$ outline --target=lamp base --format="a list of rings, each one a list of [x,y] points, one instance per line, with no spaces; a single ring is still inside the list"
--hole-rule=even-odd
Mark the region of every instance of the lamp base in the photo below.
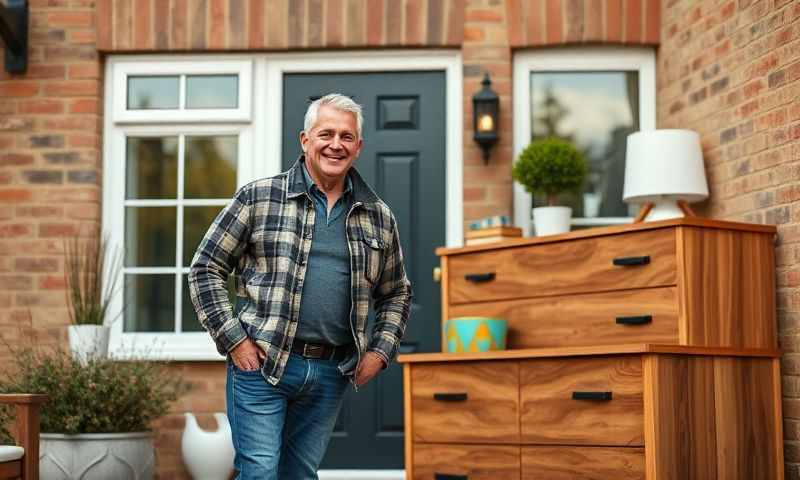
[[[654,202],[647,202],[643,204],[633,223],[638,223],[644,221],[654,221],[685,217],[688,216],[696,216],[685,200],[677,200],[664,198]]]

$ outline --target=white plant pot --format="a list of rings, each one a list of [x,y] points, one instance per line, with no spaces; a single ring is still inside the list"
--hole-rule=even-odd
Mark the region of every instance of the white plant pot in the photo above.
[[[194,480],[227,480],[233,471],[233,464],[235,452],[233,447],[231,430],[226,414],[214,413],[218,428],[214,431],[207,431],[200,429],[193,414],[188,412],[184,414],[186,421],[181,441],[181,449],[184,464]]]
[[[155,458],[152,435],[150,432],[136,432],[134,433],[99,434],[87,434],[69,435],[49,433],[40,433],[39,476],[41,480],[149,480],[154,478]]]
[[[583,204],[584,212],[583,216],[587,218],[594,218],[598,216],[601,203],[603,197],[598,193],[593,193],[587,192],[583,194]]]
[[[542,236],[570,232],[572,211],[571,207],[555,206],[549,206],[547,207],[538,207],[533,209],[534,230],[536,236]]]
[[[70,350],[74,358],[82,362],[86,362],[89,358],[107,358],[110,331],[110,327],[99,325],[70,325],[68,328],[68,334]]]

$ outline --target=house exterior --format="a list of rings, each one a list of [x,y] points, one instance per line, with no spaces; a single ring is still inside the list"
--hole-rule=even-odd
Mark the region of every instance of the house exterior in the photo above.
[[[125,341],[159,345],[156,357],[173,359],[172,368],[195,386],[155,428],[159,478],[189,478],[180,458],[181,412],[194,411],[208,427],[213,412],[224,411],[224,364],[191,318],[184,277],[196,241],[235,188],[252,179],[281,171],[294,159],[298,126],[308,97],[325,88],[338,88],[375,107],[365,142],[373,141],[375,163],[364,166],[384,197],[405,216],[415,260],[414,276],[424,291],[437,291],[429,279],[434,245],[460,245],[468,222],[490,215],[510,215],[521,225],[529,218],[530,199],[510,178],[511,163],[533,134],[571,134],[599,162],[590,179],[605,202],[598,213],[580,204],[577,228],[628,221],[632,212],[621,201],[625,135],[638,129],[687,128],[700,132],[711,198],[694,208],[708,217],[778,225],[776,245],[779,332],[781,332],[786,478],[800,478],[800,109],[800,0],[30,0],[29,65],[26,74],[0,73],[0,334],[8,342],[64,343],[67,323],[62,236],[85,233],[98,224],[126,251],[126,289],[114,301],[118,309],[127,304],[125,318],[115,323],[112,349],[125,348]],[[398,385],[375,388],[372,401],[393,406],[375,413],[388,458],[376,463],[334,444],[330,468],[402,468],[402,416]],[[500,100],[499,140],[486,161],[473,136],[472,98],[487,71]],[[417,321],[435,326],[413,332],[418,351],[438,345],[437,318],[416,314]],[[420,299],[419,311],[435,317],[437,296]],[[0,366],[10,353],[0,348]],[[556,127],[546,120],[563,119]]]

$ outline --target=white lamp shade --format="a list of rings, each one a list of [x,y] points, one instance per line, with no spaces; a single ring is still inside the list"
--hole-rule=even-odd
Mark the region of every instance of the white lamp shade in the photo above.
[[[625,178],[623,200],[630,203],[657,202],[668,198],[690,202],[700,201],[708,197],[708,191],[699,136],[695,131],[674,129],[643,131],[630,134],[627,139]]]

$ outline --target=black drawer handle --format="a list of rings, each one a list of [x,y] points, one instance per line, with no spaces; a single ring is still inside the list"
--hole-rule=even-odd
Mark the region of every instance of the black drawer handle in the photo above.
[[[457,402],[466,401],[468,397],[466,393],[434,393],[433,396],[434,400],[440,401],[451,402]]]
[[[612,400],[612,392],[609,391],[605,392],[579,391],[574,391],[572,394],[572,399],[575,400],[602,401],[608,401]]]
[[[642,325],[647,324],[652,322],[652,315],[643,315],[641,316],[632,316],[616,317],[616,323],[622,325]]]
[[[637,256],[635,257],[621,257],[613,259],[613,265],[618,266],[632,266],[645,265],[650,263],[650,256]]]
[[[495,278],[495,273],[470,274],[465,275],[465,279],[470,282],[479,283],[491,281]]]
[[[466,475],[456,475],[450,474],[434,473],[434,480],[468,480],[468,476]]]

